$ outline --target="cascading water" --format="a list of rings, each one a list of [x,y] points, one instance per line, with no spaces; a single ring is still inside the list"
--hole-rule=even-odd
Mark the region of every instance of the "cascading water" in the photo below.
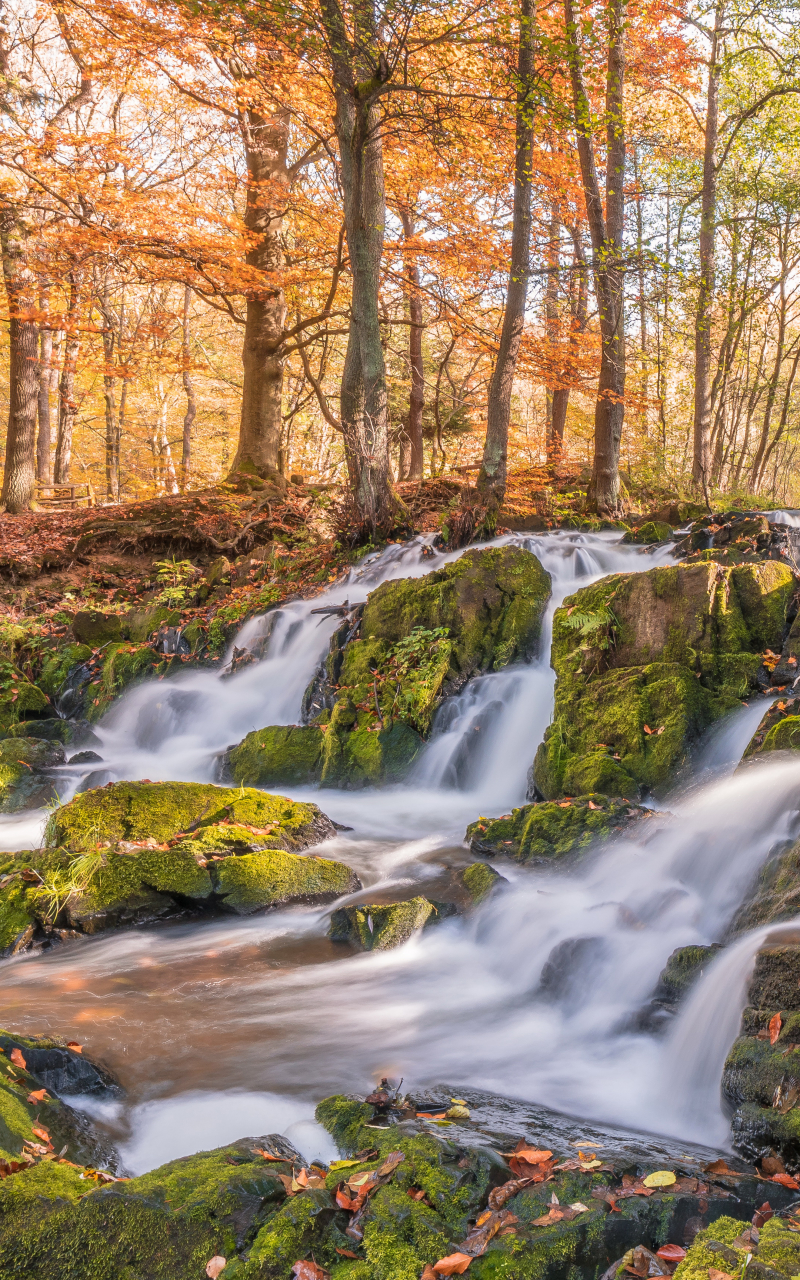
[[[123,933],[7,963],[0,1000],[0,1023],[75,1034],[116,1069],[128,1091],[130,1110],[117,1120],[127,1134],[126,1158],[133,1171],[250,1132],[291,1128],[308,1155],[327,1150],[317,1128],[302,1121],[320,1095],[369,1087],[376,1071],[423,1083],[442,1078],[542,1103],[576,1114],[705,1142],[722,1143],[726,1131],[718,1100],[720,1066],[739,1019],[720,966],[742,964],[729,979],[741,996],[758,939],[746,939],[714,965],[668,1037],[659,1039],[638,1029],[637,1019],[674,947],[719,939],[771,847],[795,834],[800,764],[777,764],[729,777],[766,704],[747,706],[718,729],[698,763],[710,781],[568,872],[496,863],[509,884],[468,919],[449,920],[395,951],[348,957],[325,938],[329,909],[283,910],[258,918],[186,924]],[[336,820],[354,829],[325,844],[325,852],[351,865],[368,888],[362,896],[410,896],[465,861],[463,827],[480,812],[497,814],[524,800],[528,770],[551,713],[554,676],[548,661],[552,609],[571,591],[608,574],[670,562],[669,550],[643,552],[604,535],[557,534],[497,539],[530,547],[553,577],[553,594],[538,661],[475,680],[443,707],[429,745],[407,785],[375,792],[320,792],[313,797]],[[320,599],[288,605],[269,621],[252,620],[236,640],[241,647],[271,627],[265,660],[227,678],[199,672],[132,690],[98,728],[104,764],[117,778],[211,778],[216,753],[255,727],[298,720],[301,700],[338,620],[310,613],[329,601],[355,603],[386,578],[424,574],[447,560],[419,541],[376,555]],[[731,1013],[711,1038],[701,1022],[718,999]]]

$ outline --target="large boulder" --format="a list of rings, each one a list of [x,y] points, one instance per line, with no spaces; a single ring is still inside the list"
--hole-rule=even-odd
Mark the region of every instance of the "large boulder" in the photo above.
[[[512,810],[510,814],[494,819],[480,817],[467,828],[466,837],[473,852],[489,856],[507,856],[523,863],[547,863],[584,850],[626,830],[631,824],[651,815],[652,811],[619,799],[612,799],[597,793],[578,797],[568,801],[533,803]]]
[[[370,594],[366,603],[350,612],[332,637],[329,652],[304,697],[304,726],[271,726],[252,733],[222,758],[221,777],[249,785],[315,785],[350,788],[391,784],[406,776],[431,728],[434,713],[445,697],[459,690],[470,677],[533,657],[538,644],[543,615],[550,592],[550,578],[536,557],[521,548],[497,547],[472,551],[425,577],[387,581]]]
[[[800,750],[800,698],[790,698],[776,701],[767,709],[743,755],[744,760],[782,750]]]
[[[0,855],[0,953],[15,954],[41,939],[92,933],[123,925],[139,924],[209,907],[244,914],[290,903],[326,902],[360,889],[360,881],[346,865],[304,852],[334,834],[334,824],[315,806],[243,788],[228,789],[204,783],[116,783],[78,795],[49,818],[45,849]]]
[[[658,796],[665,793],[691,758],[691,747],[713,721],[735,707],[756,683],[765,650],[780,649],[795,591],[795,577],[786,565],[772,561],[726,569],[714,563],[655,568],[641,574],[616,574],[570,596],[555,614],[552,659],[557,676],[554,717],[535,759],[534,784],[545,799],[596,792],[633,798],[647,790]]]

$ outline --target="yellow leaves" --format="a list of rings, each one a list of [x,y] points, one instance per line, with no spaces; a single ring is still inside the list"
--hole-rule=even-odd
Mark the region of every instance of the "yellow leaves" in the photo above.
[[[671,1171],[662,1170],[656,1171],[646,1176],[643,1180],[643,1185],[648,1188],[654,1188],[670,1186],[675,1183],[677,1179],[675,1173]]]

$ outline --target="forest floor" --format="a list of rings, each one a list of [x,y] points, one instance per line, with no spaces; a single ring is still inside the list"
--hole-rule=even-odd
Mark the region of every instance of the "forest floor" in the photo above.
[[[201,614],[205,620],[220,612],[224,623],[238,623],[245,617],[293,597],[313,595],[341,575],[370,548],[348,548],[337,536],[336,490],[291,484],[286,491],[240,492],[225,483],[212,489],[109,506],[42,510],[16,516],[0,514],[0,613],[10,621],[62,622],[79,608],[106,611],[142,606],[172,590],[172,607],[180,609],[184,623]],[[512,472],[499,522],[500,530],[542,530],[558,527],[598,529],[599,521],[584,516],[586,473],[564,468],[554,480],[543,467]],[[396,486],[407,511],[406,527],[397,538],[440,531],[446,543],[448,518],[475,497],[469,479],[449,476]],[[628,521],[634,524],[677,499],[670,491],[641,487],[628,494]]]

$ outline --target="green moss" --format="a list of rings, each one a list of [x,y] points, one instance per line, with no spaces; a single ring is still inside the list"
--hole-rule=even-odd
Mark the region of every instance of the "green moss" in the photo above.
[[[555,615],[552,659],[557,675],[554,719],[536,758],[535,784],[547,799],[593,790],[632,796],[644,787],[662,795],[689,760],[692,744],[711,722],[735,706],[756,677],[764,647],[780,648],[793,581],[791,570],[775,561],[727,569],[711,564],[656,568],[638,575],[615,575],[574,594]],[[600,614],[604,609],[614,620],[601,644],[596,632],[575,623]]]
[[[275,726],[253,731],[245,737],[241,743],[230,751],[227,758],[230,775],[235,782],[249,786],[274,785],[307,785],[319,783],[325,744],[323,729],[313,726]]]
[[[111,704],[122,692],[147,675],[160,674],[166,670],[169,661],[146,645],[135,645],[122,641],[107,646],[104,653],[99,686],[89,686],[90,696],[86,711],[87,718],[91,723],[99,720]]]
[[[329,1192],[321,1188],[309,1190],[288,1201],[259,1233],[254,1242],[250,1256],[248,1273],[269,1280],[283,1280],[291,1274],[291,1266],[298,1260],[313,1254],[318,1263],[329,1266],[338,1260],[334,1247],[325,1237],[326,1230],[337,1215],[336,1207]],[[346,1223],[345,1214],[339,1214],[343,1227]]]
[[[788,716],[775,725],[768,731],[760,748],[761,753],[780,750],[800,750],[800,716]]]
[[[484,862],[475,862],[465,868],[461,874],[461,880],[474,903],[479,903],[485,899],[503,879],[494,870]]]
[[[192,827],[203,829],[224,820],[261,829],[273,826],[279,828],[284,848],[302,849],[332,833],[331,825],[315,805],[300,803],[252,789],[219,787],[211,784],[170,782],[158,783],[125,782],[80,794],[53,814],[47,826],[46,843],[79,851],[100,844],[153,840],[161,844]]]
[[[632,820],[641,818],[649,812],[624,800],[611,800],[599,793],[577,796],[570,805],[548,802],[526,805],[499,819],[480,818],[467,828],[466,839],[470,841],[473,851],[485,854],[510,856],[522,862],[548,861],[578,852],[592,844],[624,829]]]
[[[110,849],[84,891],[70,895],[67,907],[70,924],[88,933],[138,914],[162,914],[172,903],[159,901],[151,892],[199,901],[211,896],[213,885],[208,871],[199,866],[194,856],[188,851],[142,849],[123,854]]]
[[[361,634],[393,645],[408,635],[415,626],[447,629],[453,641],[452,661],[461,675],[470,675],[477,671],[498,669],[511,661],[533,657],[539,637],[542,617],[550,589],[550,578],[534,555],[519,548],[504,547],[470,551],[455,561],[421,579],[403,579],[386,582],[370,594],[364,613]]]
[[[669,957],[666,965],[659,978],[657,994],[662,999],[674,1002],[683,998],[694,983],[715,957],[721,949],[720,944],[707,945],[692,945],[676,949]]]
[[[334,941],[351,941],[367,951],[391,949],[404,943],[414,934],[438,918],[435,905],[420,895],[408,901],[382,905],[360,904],[342,908],[333,913],[329,935]]]
[[[414,730],[401,721],[392,721],[376,732],[368,727],[353,727],[356,713],[347,700],[337,703],[326,729],[316,725],[301,727],[271,727],[253,732],[227,754],[227,769],[233,780],[247,786],[276,785],[317,785],[355,789],[366,786],[380,786],[400,781],[407,773],[422,746],[422,740]]]
[[[360,882],[350,868],[331,860],[276,851],[266,851],[227,859],[217,865],[215,876],[218,892],[224,896],[224,905],[239,914],[246,915],[264,908],[292,902],[317,902],[328,901],[360,889]]]
[[[760,870],[755,888],[743,905],[732,926],[733,932],[737,934],[763,925],[791,919],[800,912],[800,842],[796,842],[789,849],[770,859]]]
[[[180,613],[163,604],[140,610],[131,610],[122,617],[121,622],[122,635],[128,640],[138,644],[145,643],[162,624],[169,626],[177,626],[180,621]]]
[[[746,1265],[749,1249],[734,1246],[734,1241],[743,1233],[744,1225],[741,1220],[722,1217],[697,1235],[685,1258],[674,1273],[677,1280],[708,1280],[709,1268],[736,1273],[737,1267],[734,1257],[738,1257],[742,1269]],[[800,1271],[800,1235],[789,1230],[780,1218],[774,1216],[760,1228],[756,1263],[770,1268],[787,1277],[796,1276]],[[726,1252],[713,1248],[715,1244],[725,1246]]]
[[[646,544],[653,544],[671,539],[672,533],[672,526],[664,521],[650,519],[624,535],[623,541],[627,543]]]
[[[8,663],[0,663],[0,735],[19,722],[51,711],[50,699],[39,687],[26,678]]]
[[[72,671],[91,657],[92,650],[88,645],[75,643],[65,645],[45,655],[38,678],[39,687],[51,698],[59,692]]]
[[[0,742],[0,812],[15,812],[44,805],[53,797],[55,784],[42,773],[63,762],[63,750],[56,744],[47,741],[30,738],[6,738]]]
[[[17,950],[22,949],[35,928],[35,917],[32,912],[25,884],[20,879],[14,879],[11,883],[0,887],[0,956],[13,955]]]
[[[30,738],[65,744],[70,743],[76,735],[76,727],[73,722],[56,718],[22,721],[10,727],[7,734],[8,738]]]

